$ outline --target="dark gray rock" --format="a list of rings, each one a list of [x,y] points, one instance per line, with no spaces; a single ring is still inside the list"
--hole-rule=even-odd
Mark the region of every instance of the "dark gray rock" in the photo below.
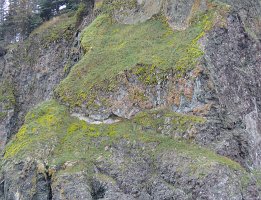
[[[208,41],[205,50],[206,65],[209,70],[217,95],[220,113],[221,117],[222,129],[219,129],[220,135],[218,140],[224,141],[218,144],[227,150],[218,150],[224,154],[238,160],[236,157],[243,157],[241,163],[245,163],[249,168],[260,168],[261,136],[260,121],[260,100],[261,96],[260,89],[260,84],[261,56],[260,52],[261,44],[252,38],[246,31],[242,23],[240,16],[234,13],[228,16],[227,23],[227,28],[217,28],[210,32],[208,36]]]
[[[61,200],[66,199],[79,199],[90,200],[94,199],[92,197],[90,185],[86,175],[83,173],[77,173],[73,174],[65,174],[57,176],[52,178],[52,186],[51,184],[52,192],[52,197],[51,199]]]

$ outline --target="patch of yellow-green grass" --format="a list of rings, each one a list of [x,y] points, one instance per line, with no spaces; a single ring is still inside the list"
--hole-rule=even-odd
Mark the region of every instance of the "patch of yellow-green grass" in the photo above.
[[[195,161],[195,167],[205,167],[203,166],[210,167],[214,164],[219,164],[227,166],[231,168],[231,169],[245,171],[243,167],[238,163],[233,161],[227,157],[221,156],[210,150],[205,148],[203,148],[189,142],[181,140],[180,141],[172,139],[170,139],[166,137],[160,137],[159,140],[160,141],[158,147],[157,145],[156,155],[157,155],[165,151],[165,152],[174,151],[178,152],[179,154],[183,154],[187,156],[192,160]]]
[[[101,8],[104,14],[105,13],[106,13],[110,15],[113,15],[114,11],[122,10],[127,9],[135,9],[137,6],[137,0],[104,0],[102,3]]]
[[[166,151],[174,151],[181,155],[188,156],[196,162],[196,166],[200,166],[203,162],[211,164],[216,163],[230,167],[237,170],[241,170],[240,165],[225,157],[220,156],[211,151],[185,141],[176,139],[168,135],[164,135],[152,128],[150,131],[147,131],[148,123],[152,125],[156,124],[160,125],[161,121],[155,118],[156,110],[150,115],[147,114],[138,116],[132,120],[126,120],[113,124],[99,124],[101,125],[87,124],[86,122],[70,116],[67,108],[58,104],[56,101],[49,101],[40,105],[28,113],[24,124],[16,135],[6,147],[4,157],[5,161],[11,159],[20,160],[30,156],[38,160],[49,160],[49,165],[62,166],[67,162],[76,163],[73,170],[84,167],[91,166],[99,156],[109,157],[111,152],[106,150],[106,148],[118,143],[121,140],[127,140],[131,143],[142,142],[140,143],[156,144],[155,148],[146,150],[153,156],[157,156]],[[182,116],[179,114],[165,112],[165,116],[175,116],[179,119],[171,125],[179,129],[185,129],[184,126],[190,127],[190,124],[202,123],[203,119],[193,116]],[[150,122],[145,122],[145,117]],[[164,116],[163,110],[160,114]],[[148,116],[152,116],[150,120]]]
[[[44,43],[47,47],[50,43],[63,39],[67,40],[71,39],[74,33],[75,29],[76,20],[76,16],[72,13],[68,13],[55,17],[44,23],[33,31],[30,35],[29,39],[38,36],[42,42],[43,45]]]
[[[174,132],[183,133],[189,130],[195,125],[202,124],[206,122],[206,119],[202,117],[187,114],[183,114],[170,111],[162,109],[163,110],[154,110],[142,112],[136,115],[133,120],[134,123],[141,126],[146,129],[160,132],[161,131],[162,131],[163,126],[167,126],[171,127],[169,131]]]
[[[134,25],[125,25],[112,22],[109,16],[105,15],[98,16],[96,20],[83,31],[81,41],[85,54],[78,64],[74,66],[69,75],[58,87],[55,92],[58,97],[63,101],[73,106],[81,105],[89,97],[93,95],[94,91],[94,87],[99,87],[106,91],[112,84],[106,84],[114,82],[117,75],[125,70],[129,70],[138,65],[143,66],[149,66],[163,70],[174,69],[177,76],[181,76],[195,67],[203,53],[198,44],[198,40],[205,35],[206,31],[210,29],[212,23],[212,19],[214,11],[210,11],[196,15],[189,28],[183,31],[173,31],[167,23],[165,18],[161,16],[157,16],[143,23],[139,23]],[[156,82],[147,73],[144,82],[150,84]]]
[[[7,113],[5,112],[0,112],[0,120],[3,120],[7,115]]]
[[[103,5],[103,0],[98,0],[96,1],[95,2],[94,9],[97,10],[101,9]]]
[[[3,106],[2,110],[7,110],[11,108],[15,103],[14,89],[12,85],[9,81],[2,81],[4,82],[0,83],[0,102]],[[1,117],[5,114],[0,114],[0,119]]]
[[[261,173],[260,169],[254,169],[256,170],[252,170],[251,173],[249,173],[243,174],[245,175],[241,177],[241,181],[243,189],[246,191],[248,190],[250,185],[254,185],[255,183],[255,185],[258,189],[260,192],[261,188]]]
[[[38,153],[41,149],[39,148],[44,148],[48,149],[53,142],[57,144],[59,134],[66,128],[67,123],[69,123],[70,119],[67,109],[58,105],[56,102],[52,101],[51,102],[45,103],[39,106],[28,113],[25,120],[25,124],[21,127],[18,133],[13,138],[11,143],[8,144],[5,150],[5,158],[9,158],[14,157],[18,155],[26,155],[22,153],[28,152],[31,155],[37,157]]]

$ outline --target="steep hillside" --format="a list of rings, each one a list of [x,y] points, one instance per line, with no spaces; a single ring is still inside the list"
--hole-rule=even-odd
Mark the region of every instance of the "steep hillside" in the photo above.
[[[106,0],[102,1],[89,1],[85,18],[79,23],[79,13],[67,13],[52,19],[33,31],[28,39],[22,43],[9,46],[0,58],[0,132],[2,157],[0,161],[0,200],[101,199],[113,200],[120,199],[133,200],[160,199],[239,199],[254,200],[261,199],[261,131],[260,127],[261,91],[261,2],[257,0],[244,1],[224,0],[130,0]]]

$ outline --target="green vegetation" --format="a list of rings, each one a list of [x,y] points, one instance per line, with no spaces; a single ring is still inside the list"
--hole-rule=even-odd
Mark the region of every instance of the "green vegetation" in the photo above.
[[[3,120],[7,115],[7,113],[5,112],[0,112],[0,120]]]
[[[187,115],[174,112],[166,110],[153,110],[151,111],[144,112],[137,114],[133,120],[136,124],[137,124],[148,130],[152,130],[157,132],[161,132],[163,128],[163,126],[168,126],[171,128],[167,131],[172,133],[174,132],[181,133],[181,134],[189,130],[196,124],[201,124],[207,121],[206,120],[205,118],[204,118],[192,115]]]
[[[140,113],[131,120],[125,120],[111,125],[105,124],[96,125],[87,123],[75,117],[71,117],[67,108],[54,100],[44,103],[29,112],[26,117],[24,124],[5,149],[4,159],[21,160],[29,156],[39,160],[48,160],[48,164],[62,167],[66,162],[77,163],[77,167],[70,170],[80,170],[93,164],[99,156],[104,156],[109,159],[111,152],[106,148],[122,140],[127,140],[132,144],[138,142],[145,144],[153,144],[154,148],[144,145],[147,149],[149,154],[155,159],[163,153],[173,151],[194,161],[189,164],[191,168],[201,169],[200,174],[206,171],[216,164],[224,165],[236,170],[243,170],[239,164],[225,157],[220,156],[211,151],[176,137],[183,134],[205,122],[205,118],[177,113],[166,110],[153,110]],[[81,61],[73,68],[68,77],[58,87],[55,92],[62,100],[72,106],[79,106],[88,99],[87,105],[94,100],[96,94],[94,89],[113,90],[117,85],[115,77],[125,70],[129,70],[138,77],[142,83],[152,85],[157,83],[159,77],[164,79],[164,72],[172,69],[178,77],[183,76],[189,71],[195,68],[203,53],[199,47],[198,42],[212,26],[214,10],[210,10],[206,13],[196,14],[189,27],[183,31],[173,31],[161,15],[155,16],[150,20],[134,25],[124,25],[113,22],[109,13],[126,3],[125,1],[114,1],[109,7],[103,7],[105,14],[101,15],[89,26],[85,30],[82,35],[81,41],[85,54]],[[85,5],[81,5],[76,15],[66,14],[52,19],[36,29],[25,43],[28,51],[33,43],[34,38],[42,38],[40,42],[47,47],[51,43],[64,39],[71,39],[75,26],[82,17]],[[0,102],[7,102],[10,106],[15,103],[12,89],[8,85],[0,87]],[[133,100],[146,100],[145,94],[138,90],[133,92]],[[128,1],[129,8],[135,6],[132,1]],[[0,119],[5,116],[5,113],[0,113]],[[162,76],[157,71],[162,71]]]
[[[141,69],[140,72],[144,71],[141,67],[150,65],[153,71],[156,67],[162,70],[167,70],[173,67],[178,77],[191,70],[197,65],[199,59],[203,54],[197,43],[200,38],[204,36],[205,32],[211,27],[212,18],[214,11],[196,15],[190,27],[183,31],[173,31],[168,25],[165,18],[161,16],[156,16],[152,19],[145,22],[134,25],[124,25],[112,22],[111,18],[106,15],[100,15],[91,25],[87,27],[83,33],[81,42],[85,52],[85,55],[79,63],[74,66],[68,77],[60,85],[55,92],[63,101],[68,103],[72,106],[81,105],[93,93],[92,89],[98,87],[104,90],[113,89],[111,86],[116,85],[115,76],[125,70],[129,70],[138,65]],[[144,82],[148,84],[155,84],[155,77],[146,76]]]
[[[86,4],[86,6],[92,6],[91,1],[87,0],[21,0],[8,0],[4,1],[1,1],[0,6],[0,43],[7,44],[24,41],[30,34],[33,30],[44,22],[49,20],[53,17],[61,15],[62,13],[66,13],[77,10],[80,4]],[[63,9],[59,8],[63,7]]]
[[[156,71],[157,69],[155,65],[150,65],[138,64],[137,66],[132,69],[133,74],[137,75],[139,80],[140,81],[145,84],[148,85],[153,85],[158,83],[158,81],[164,78],[164,73],[161,73],[161,74]]]
[[[163,139],[162,137],[156,151],[156,155],[161,153],[165,151],[169,151],[173,150],[177,152],[178,153],[186,155],[194,161],[196,162],[190,165],[190,167],[202,168],[207,169],[212,167],[211,165],[215,164],[219,164],[227,166],[231,168],[231,169],[240,170],[244,171],[243,167],[238,163],[233,161],[227,157],[221,156],[209,150],[190,143],[185,141],[175,141],[175,140],[164,137]]]
[[[0,106],[2,103],[2,108],[3,110],[7,110],[13,107],[15,103],[15,101],[14,90],[12,86],[8,81],[4,81],[0,86]],[[0,113],[0,119],[4,117],[7,114],[3,113]]]
[[[73,12],[65,14],[55,17],[48,21],[44,23],[33,31],[30,36],[29,41],[36,36],[40,36],[42,44],[47,46],[51,43],[62,39],[68,40],[72,38],[73,36],[74,30],[75,32],[76,17]]]
[[[94,9],[97,11],[97,10],[101,10],[104,5],[103,0],[97,0],[99,1],[95,1]]]
[[[14,61],[15,62],[15,66],[19,67],[21,63],[27,63],[32,67],[36,62],[40,55],[43,48],[50,48],[51,44],[62,40],[65,41],[71,41],[74,35],[76,22],[76,17],[74,12],[70,12],[72,13],[67,13],[60,16],[55,17],[48,21],[44,23],[33,31],[27,39],[19,44],[9,45],[8,49],[12,49],[16,58]]]
[[[249,185],[255,184],[258,189],[260,190],[261,188],[261,173],[260,169],[256,169],[252,170],[250,174],[247,173],[242,176],[241,181],[243,189],[245,190],[249,189]]]
[[[83,18],[87,13],[86,14],[87,9],[87,5],[83,3],[80,3],[76,13],[75,15],[76,17],[76,24],[79,25],[80,25],[80,24],[83,19]]]
[[[123,10],[136,8],[137,4],[137,0],[104,0],[103,5],[102,3],[102,8],[101,8],[103,12],[104,13],[108,13],[106,14],[112,15],[114,11],[118,11],[122,9],[123,9]]]
[[[78,119],[70,116],[66,107],[60,105],[54,101],[49,101],[40,105],[28,113],[26,117],[25,123],[10,143],[6,147],[4,159],[23,159],[24,156],[31,156],[37,159],[49,159],[49,165],[63,166],[67,161],[79,163],[84,163],[89,166],[100,156],[105,156],[109,159],[110,151],[106,151],[106,147],[118,142],[122,139],[128,140],[133,143],[138,141],[144,143],[152,143],[157,144],[155,149],[151,149],[147,152],[152,153],[155,158],[166,150],[172,150],[178,153],[192,158],[202,164],[203,161],[210,164],[217,163],[236,169],[241,169],[240,165],[227,158],[218,155],[208,150],[184,141],[175,139],[170,135],[164,135],[152,127],[157,125],[160,126],[160,118],[173,117],[172,122],[173,126],[178,130],[183,130],[186,125],[189,129],[192,124],[196,124],[204,122],[202,118],[174,113],[167,113],[163,110],[155,111],[151,113],[144,113],[139,115],[132,120],[126,120],[110,125],[105,124],[97,125],[92,125]],[[158,115],[158,119],[154,118]],[[148,126],[152,126],[149,130]]]

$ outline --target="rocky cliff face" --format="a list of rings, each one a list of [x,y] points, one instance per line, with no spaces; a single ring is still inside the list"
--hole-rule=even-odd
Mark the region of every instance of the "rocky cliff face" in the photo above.
[[[0,149],[2,153],[0,177],[0,199],[40,199],[129,199],[261,199],[261,132],[260,127],[261,69],[261,5],[259,0],[244,1],[222,0],[217,1],[203,0],[188,0],[184,1],[172,0],[104,0],[90,3],[88,15],[78,29],[74,14],[66,14],[51,20],[34,31],[24,44],[10,46],[1,56],[0,83]]]

